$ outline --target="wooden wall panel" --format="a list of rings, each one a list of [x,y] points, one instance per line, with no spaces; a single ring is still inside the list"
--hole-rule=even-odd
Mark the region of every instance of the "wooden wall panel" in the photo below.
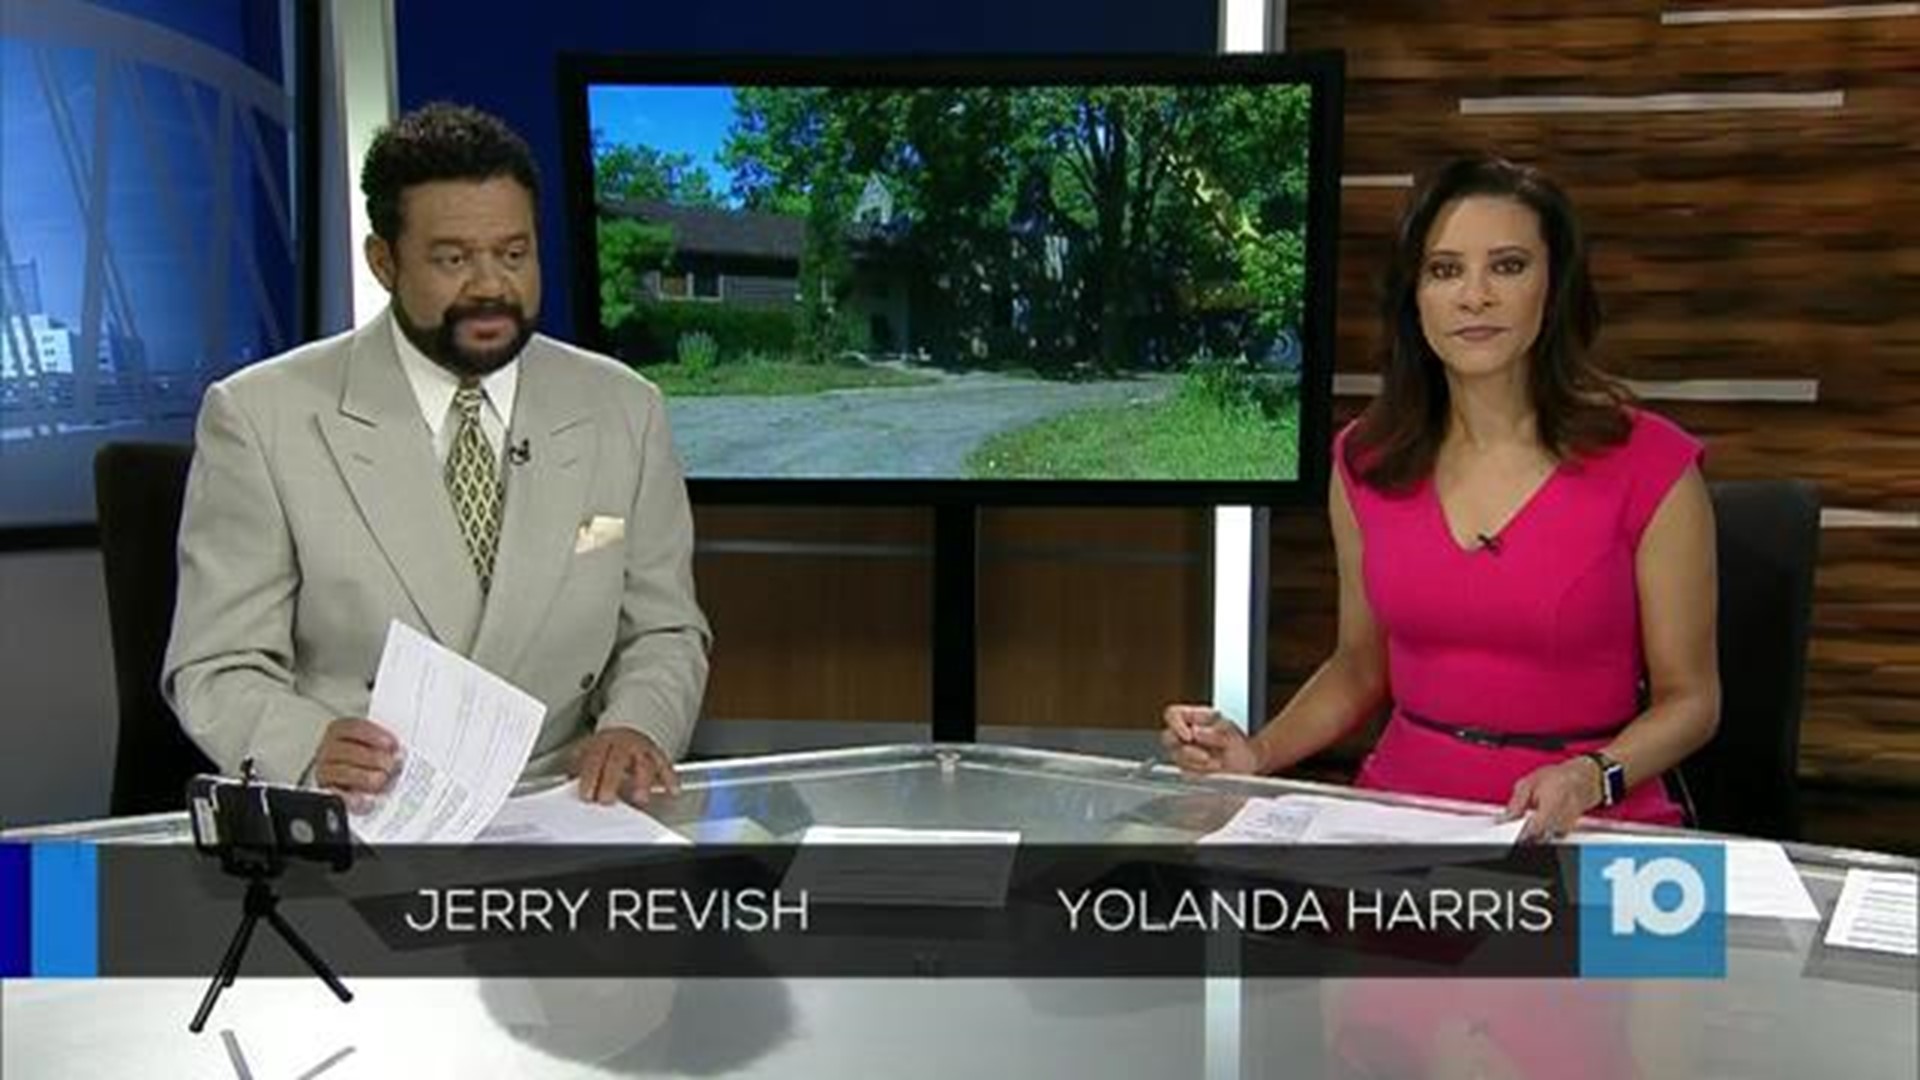
[[[722,547],[740,542],[783,543],[801,545],[841,544],[856,545],[912,546],[931,556],[932,522],[930,513],[917,509],[794,506],[779,507],[696,506],[695,523],[699,544]]]
[[[1155,729],[1163,702],[1204,698],[1209,684],[1211,514],[1195,510],[1084,509],[1078,510],[987,509],[980,516],[978,707],[982,724]],[[929,722],[931,679],[932,516],[925,510],[701,507],[695,516],[700,545],[695,574],[717,638],[705,715],[711,719]]]
[[[1708,477],[1732,479],[1790,476],[1816,481],[1827,506],[1911,511],[1920,503],[1920,402],[1890,413],[1865,407],[1843,408],[1834,405],[1736,404],[1662,402],[1656,408],[1708,442]]]
[[[1662,26],[1661,12],[1762,6],[1749,0],[1378,3],[1293,0],[1287,13],[1290,48],[1343,48],[1349,61],[1344,171],[1371,181],[1344,189],[1338,339],[1342,372],[1372,371],[1378,276],[1407,190],[1385,179],[1420,173],[1456,153],[1487,149],[1549,169],[1571,192],[1593,241],[1595,275],[1609,319],[1598,351],[1605,367],[1637,380],[1814,380],[1813,403],[1663,401],[1653,405],[1709,442],[1709,478],[1803,476],[1819,483],[1826,506],[1911,513],[1920,505],[1920,18]],[[1886,835],[1864,827],[1863,792],[1920,792],[1920,531],[1899,528],[1830,529],[1823,532],[1803,746],[1803,773],[1821,793],[1812,807],[1834,841]],[[1331,547],[1304,521],[1275,536],[1273,694],[1282,701],[1332,641]],[[1813,109],[1485,113],[1487,98],[1728,94],[1829,94],[1837,104]]]
[[[931,520],[923,511],[802,508],[699,507],[695,524],[699,543],[695,571],[700,599],[715,632],[715,649],[704,713],[707,719],[930,722],[930,656]]]
[[[1164,510],[986,511],[982,525],[979,713],[982,724],[1120,729],[1157,729],[1163,703],[1177,700],[1204,700],[1209,688],[1211,627],[1210,514],[1200,511]]]
[[[1911,789],[1920,775],[1920,631],[1920,530],[1828,529],[1822,536],[1822,563],[1817,581],[1806,715],[1803,721],[1803,774],[1825,782]]]

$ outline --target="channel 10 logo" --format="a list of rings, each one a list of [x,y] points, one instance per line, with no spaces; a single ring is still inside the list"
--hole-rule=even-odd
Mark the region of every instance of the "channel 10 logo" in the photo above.
[[[1719,844],[1591,845],[1580,847],[1580,973],[1584,976],[1624,978],[1721,978],[1726,974],[1726,850]]]

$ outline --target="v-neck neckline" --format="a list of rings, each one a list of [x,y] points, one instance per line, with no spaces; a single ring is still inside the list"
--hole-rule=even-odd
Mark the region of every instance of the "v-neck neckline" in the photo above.
[[[1436,521],[1443,537],[1452,550],[1463,555],[1470,555],[1490,546],[1480,539],[1482,535],[1492,538],[1496,543],[1504,541],[1512,531],[1528,517],[1560,478],[1565,469],[1565,460],[1560,460],[1496,529],[1484,534],[1477,534],[1471,544],[1463,545],[1460,541],[1439,492],[1437,473],[1429,476],[1427,482],[1429,501]]]

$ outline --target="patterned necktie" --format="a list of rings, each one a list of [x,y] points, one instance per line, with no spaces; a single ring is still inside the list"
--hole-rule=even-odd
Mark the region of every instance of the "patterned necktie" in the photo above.
[[[483,594],[489,590],[501,519],[502,496],[497,459],[483,432],[480,417],[484,394],[478,386],[463,385],[455,392],[454,405],[458,412],[458,426],[445,465],[445,477],[457,520],[477,573]]]

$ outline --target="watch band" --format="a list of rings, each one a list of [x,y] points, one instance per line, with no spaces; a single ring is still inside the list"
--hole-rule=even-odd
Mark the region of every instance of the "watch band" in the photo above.
[[[1582,756],[1592,760],[1599,769],[1602,783],[1602,807],[1612,807],[1617,805],[1624,799],[1626,792],[1625,766],[1603,752],[1596,750],[1585,752]]]

